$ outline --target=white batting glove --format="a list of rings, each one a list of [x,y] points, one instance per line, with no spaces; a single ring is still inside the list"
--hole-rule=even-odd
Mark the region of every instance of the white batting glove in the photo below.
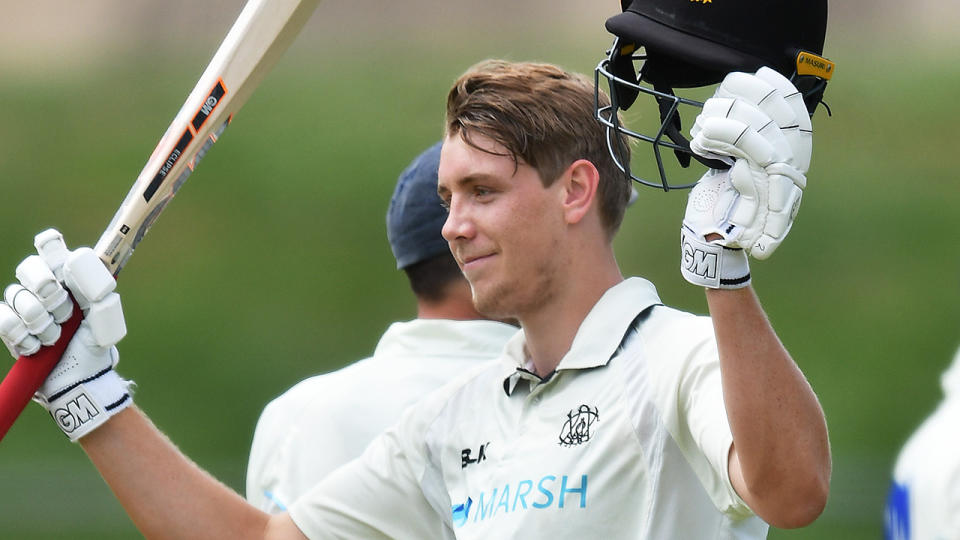
[[[36,354],[41,345],[52,345],[60,337],[60,324],[69,319],[74,308],[67,290],[73,294],[85,317],[66,349],[62,358],[37,392],[34,399],[44,406],[71,441],[77,440],[132,403],[131,394],[133,382],[122,379],[114,370],[119,357],[115,344],[127,333],[119,296],[114,290],[115,280],[90,247],[69,252],[59,232],[51,229],[36,235],[35,242],[39,255],[28,256],[16,269],[17,284],[9,285],[4,292],[4,302],[0,302],[0,338],[14,357]]]
[[[773,253],[789,232],[799,207],[812,148],[812,127],[800,94],[785,77],[770,68],[761,68],[756,74],[732,73],[727,76],[712,98],[706,102],[691,131],[691,148],[696,154],[733,164],[728,171],[709,170],[690,193],[682,230],[682,273],[689,282],[712,288],[736,288],[745,286],[750,282],[746,254],[763,260]]]

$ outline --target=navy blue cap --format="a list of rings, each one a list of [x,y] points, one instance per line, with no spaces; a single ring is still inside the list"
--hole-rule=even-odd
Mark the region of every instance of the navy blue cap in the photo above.
[[[449,252],[448,243],[440,236],[447,214],[437,193],[438,169],[442,143],[438,142],[418,156],[400,175],[386,215],[387,236],[397,263],[397,268],[402,269],[440,254]]]

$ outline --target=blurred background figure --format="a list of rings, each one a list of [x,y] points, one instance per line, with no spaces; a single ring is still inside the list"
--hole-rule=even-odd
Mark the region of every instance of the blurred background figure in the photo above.
[[[937,408],[910,437],[900,453],[893,472],[893,484],[888,495],[884,519],[885,539],[890,540],[960,540],[960,350],[958,350],[950,366],[940,378],[944,397]]]
[[[267,405],[258,421],[251,450],[246,483],[247,500],[267,512],[280,512],[334,469],[360,455],[371,439],[394,423],[408,406],[435,389],[486,360],[495,358],[517,327],[484,319],[473,307],[470,289],[440,232],[447,215],[437,194],[437,175],[441,143],[436,143],[414,160],[400,175],[387,214],[387,234],[398,268],[405,271],[416,300],[417,320],[392,323],[379,341],[373,356],[331,373],[305,379]]]

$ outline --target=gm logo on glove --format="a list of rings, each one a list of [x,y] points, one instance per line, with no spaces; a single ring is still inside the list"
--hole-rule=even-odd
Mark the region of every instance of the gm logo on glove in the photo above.
[[[89,396],[85,392],[83,386],[79,386],[67,394],[56,400],[58,406],[52,410],[51,415],[65,433],[69,434],[82,427],[98,417],[103,413]]]
[[[682,263],[683,267],[686,271],[711,281],[718,280],[718,254],[716,251],[712,252],[708,252],[698,248],[687,241],[685,236],[682,246]]]

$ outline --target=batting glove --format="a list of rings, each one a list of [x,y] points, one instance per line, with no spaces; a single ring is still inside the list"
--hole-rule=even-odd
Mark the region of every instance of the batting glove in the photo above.
[[[747,255],[764,260],[773,253],[789,232],[799,207],[812,148],[812,127],[801,95],[786,78],[770,68],[761,68],[756,74],[730,73],[711,98],[707,100],[691,131],[691,149],[699,155],[724,161],[732,165],[729,170],[709,170],[690,193],[682,229],[682,273],[689,282],[711,288],[740,288],[750,283]]]
[[[15,270],[19,283],[9,285],[4,291],[4,302],[0,302],[0,338],[14,357],[33,355],[44,345],[52,345],[60,337],[60,325],[71,317],[73,307],[68,290],[84,313],[84,320],[66,348],[62,358],[36,393],[34,399],[45,407],[71,441],[75,441],[101,425],[110,417],[131,404],[132,382],[122,379],[114,370],[119,357],[115,344],[127,333],[119,296],[114,290],[115,280],[90,247],[68,251],[59,232],[51,229],[36,235],[35,242],[39,255],[28,256]]]

